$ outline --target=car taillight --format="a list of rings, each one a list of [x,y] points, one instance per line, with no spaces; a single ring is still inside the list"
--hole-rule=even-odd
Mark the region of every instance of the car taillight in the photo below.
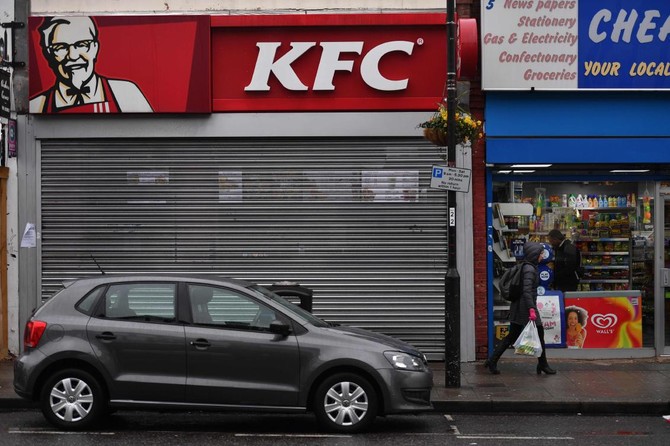
[[[47,323],[42,321],[36,320],[30,320],[26,324],[24,336],[24,348],[33,348],[37,346],[47,326]]]

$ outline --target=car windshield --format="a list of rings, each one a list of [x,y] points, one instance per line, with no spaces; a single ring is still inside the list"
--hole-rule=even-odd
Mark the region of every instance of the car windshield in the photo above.
[[[315,316],[311,313],[296,305],[264,287],[254,284],[250,284],[248,288],[257,292],[274,301],[282,306],[288,311],[297,315],[306,320],[311,324],[318,327],[327,327],[335,325],[330,323],[329,323]]]

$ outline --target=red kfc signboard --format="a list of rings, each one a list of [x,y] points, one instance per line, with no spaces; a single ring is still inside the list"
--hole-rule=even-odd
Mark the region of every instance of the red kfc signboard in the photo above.
[[[446,76],[446,27],[444,14],[366,14],[362,15],[320,15],[224,16],[212,17],[213,111],[231,111],[421,110],[433,110],[444,92]],[[475,51],[467,56],[476,59]],[[473,63],[469,61],[465,65],[472,68]],[[467,44],[460,47],[474,48]]]
[[[417,14],[253,15],[225,16],[105,16],[31,17],[29,21],[30,69],[30,112],[40,114],[65,113],[197,113],[255,111],[310,111],[433,110],[445,93],[447,36],[446,14]],[[477,36],[475,20],[460,20],[459,58],[461,70],[467,75],[475,75],[477,56]]]

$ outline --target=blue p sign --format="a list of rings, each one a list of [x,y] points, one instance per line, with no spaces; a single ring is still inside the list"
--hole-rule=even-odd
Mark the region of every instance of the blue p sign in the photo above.
[[[442,178],[444,174],[444,169],[439,167],[433,167],[433,171],[432,176],[435,178]]]

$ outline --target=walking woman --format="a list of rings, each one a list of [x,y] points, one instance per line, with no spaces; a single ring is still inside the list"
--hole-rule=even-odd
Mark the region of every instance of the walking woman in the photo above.
[[[492,374],[500,374],[497,364],[501,356],[518,338],[529,320],[535,320],[542,347],[542,353],[538,360],[537,373],[555,374],[557,372],[549,366],[547,360],[544,339],[544,332],[541,319],[537,307],[537,289],[539,282],[538,267],[544,248],[540,243],[528,242],[524,244],[524,264],[522,268],[522,292],[520,298],[511,302],[509,315],[510,323],[509,332],[497,347],[490,358],[484,364]]]

